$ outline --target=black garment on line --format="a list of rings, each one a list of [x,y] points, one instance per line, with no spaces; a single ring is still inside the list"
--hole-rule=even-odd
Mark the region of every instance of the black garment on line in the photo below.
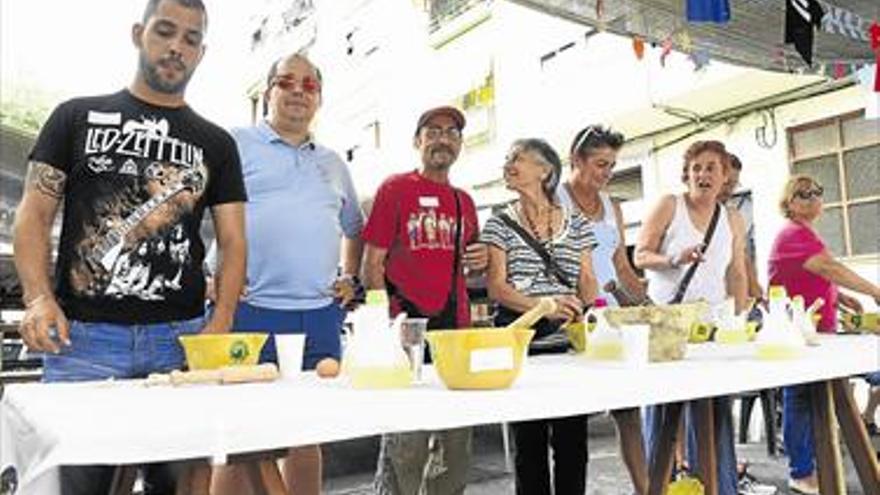
[[[786,0],[786,11],[784,43],[793,44],[806,63],[811,66],[813,57],[814,29],[820,28],[825,12],[818,0]]]

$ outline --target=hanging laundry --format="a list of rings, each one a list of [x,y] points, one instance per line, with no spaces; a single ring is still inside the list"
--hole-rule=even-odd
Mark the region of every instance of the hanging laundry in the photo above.
[[[729,0],[687,0],[686,11],[686,17],[689,22],[704,22],[725,23],[729,22],[731,15]]]
[[[814,37],[814,29],[819,28],[825,12],[818,0],[786,0],[786,15],[784,40],[786,44],[794,44],[795,48],[807,64],[812,66]]]

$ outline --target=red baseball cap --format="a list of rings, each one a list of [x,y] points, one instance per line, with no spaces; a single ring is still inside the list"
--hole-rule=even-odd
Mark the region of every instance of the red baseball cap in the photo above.
[[[432,118],[439,115],[444,115],[448,116],[454,120],[460,131],[465,127],[466,122],[464,114],[456,108],[451,106],[440,106],[428,110],[423,113],[418,120],[418,121],[415,133],[418,134],[421,128]]]

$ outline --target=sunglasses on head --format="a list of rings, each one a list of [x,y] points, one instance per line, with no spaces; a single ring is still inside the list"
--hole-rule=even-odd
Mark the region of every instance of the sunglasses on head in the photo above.
[[[576,143],[573,150],[574,154],[580,154],[580,149],[589,137],[595,131],[594,127],[588,127],[587,129],[581,136]]]
[[[817,187],[806,190],[800,190],[795,193],[795,197],[804,200],[809,200],[815,198],[821,198],[824,193],[824,189],[820,186],[815,186]]]
[[[298,85],[304,93],[311,94],[315,94],[319,93],[321,89],[321,85],[317,78],[310,76],[306,76],[301,79],[298,79],[293,76],[286,75],[284,76],[277,76],[272,81],[272,85],[280,88],[286,91],[294,91]]]

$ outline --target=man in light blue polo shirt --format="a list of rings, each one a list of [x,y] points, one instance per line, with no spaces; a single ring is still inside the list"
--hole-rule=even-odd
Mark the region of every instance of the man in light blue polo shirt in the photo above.
[[[269,70],[264,98],[267,117],[254,126],[232,130],[242,158],[242,169],[249,200],[246,204],[246,234],[249,251],[246,290],[238,306],[233,325],[234,331],[266,331],[270,333],[305,333],[306,339],[302,367],[311,369],[324,359],[340,360],[340,334],[345,312],[355,292],[362,251],[360,235],[364,220],[348,169],[337,153],[313,141],[309,126],[321,102],[321,73],[304,55],[296,54],[277,60]],[[285,466],[285,476],[296,493],[319,493],[321,479],[320,450],[316,447],[293,449]],[[263,350],[260,362],[276,360],[274,339],[270,337]],[[240,493],[237,488],[227,485],[224,493]],[[221,485],[236,482],[229,476],[217,476],[226,479]],[[337,269],[342,258],[341,276]]]

